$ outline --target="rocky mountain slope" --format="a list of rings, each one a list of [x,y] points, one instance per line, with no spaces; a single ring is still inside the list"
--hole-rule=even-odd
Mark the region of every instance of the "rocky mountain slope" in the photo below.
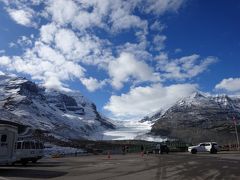
[[[26,126],[33,131],[36,130],[40,130],[59,139],[101,139],[103,131],[107,129],[115,129],[114,125],[99,114],[94,103],[88,100],[78,92],[65,93],[51,90],[47,90],[24,78],[4,76],[0,76],[0,110],[1,120],[15,122]]]
[[[154,134],[163,136],[171,138],[175,138],[180,139],[187,142],[197,143],[201,141],[217,141],[223,143],[235,143],[236,141],[234,129],[233,117],[239,120],[240,118],[240,98],[234,97],[230,97],[226,95],[208,96],[203,95],[199,93],[195,93],[188,97],[183,99],[179,101],[170,108],[163,113],[159,113],[160,111],[151,117],[145,118],[150,120],[154,122],[151,131]],[[238,124],[238,128],[240,127]]]

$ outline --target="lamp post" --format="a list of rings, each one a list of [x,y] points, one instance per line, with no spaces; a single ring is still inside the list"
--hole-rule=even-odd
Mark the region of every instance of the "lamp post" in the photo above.
[[[238,147],[238,151],[240,151],[239,139],[238,134],[237,126],[237,122],[235,118],[236,117],[233,117],[233,121],[234,123],[236,136]]]

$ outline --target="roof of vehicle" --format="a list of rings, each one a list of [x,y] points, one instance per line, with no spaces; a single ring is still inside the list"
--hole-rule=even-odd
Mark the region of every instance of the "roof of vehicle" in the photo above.
[[[16,142],[30,142],[39,143],[43,143],[43,142],[35,140],[19,140]]]

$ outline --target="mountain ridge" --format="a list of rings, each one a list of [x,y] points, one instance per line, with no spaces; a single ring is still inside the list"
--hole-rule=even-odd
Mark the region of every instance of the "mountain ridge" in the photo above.
[[[240,98],[236,97],[230,97],[226,95],[206,96],[201,93],[197,92],[189,96],[178,101],[172,106],[161,114],[160,111],[148,118],[153,122],[151,133],[160,136],[179,139],[187,142],[191,142],[196,143],[200,141],[216,140],[217,141],[227,143],[231,141],[235,141],[234,133],[234,129],[233,118],[240,119]]]
[[[11,121],[25,125],[32,128],[32,129],[44,131],[58,138],[69,139],[101,139],[103,131],[107,129],[114,129],[115,125],[108,121],[98,112],[95,104],[87,99],[79,92],[62,92],[54,90],[49,90],[44,88],[25,78],[2,75],[0,77],[0,112],[3,120]],[[12,116],[12,119],[8,118]]]

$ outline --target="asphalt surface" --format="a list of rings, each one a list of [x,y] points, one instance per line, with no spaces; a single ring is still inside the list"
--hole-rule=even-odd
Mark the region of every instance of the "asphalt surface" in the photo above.
[[[169,153],[171,154],[156,155],[154,154],[141,156],[140,154],[116,155],[112,155],[110,160],[106,155],[96,155],[77,157],[72,157],[49,159],[44,159],[36,164],[29,164],[25,167],[18,165],[11,167],[0,167],[0,180],[40,179],[77,180],[159,180],[166,179],[179,180],[181,179],[186,180],[190,179],[193,180],[214,179],[219,180],[223,179],[228,180],[232,179],[236,180],[240,180],[240,153],[220,153],[216,155],[204,154],[200,154],[194,155],[186,153]]]

